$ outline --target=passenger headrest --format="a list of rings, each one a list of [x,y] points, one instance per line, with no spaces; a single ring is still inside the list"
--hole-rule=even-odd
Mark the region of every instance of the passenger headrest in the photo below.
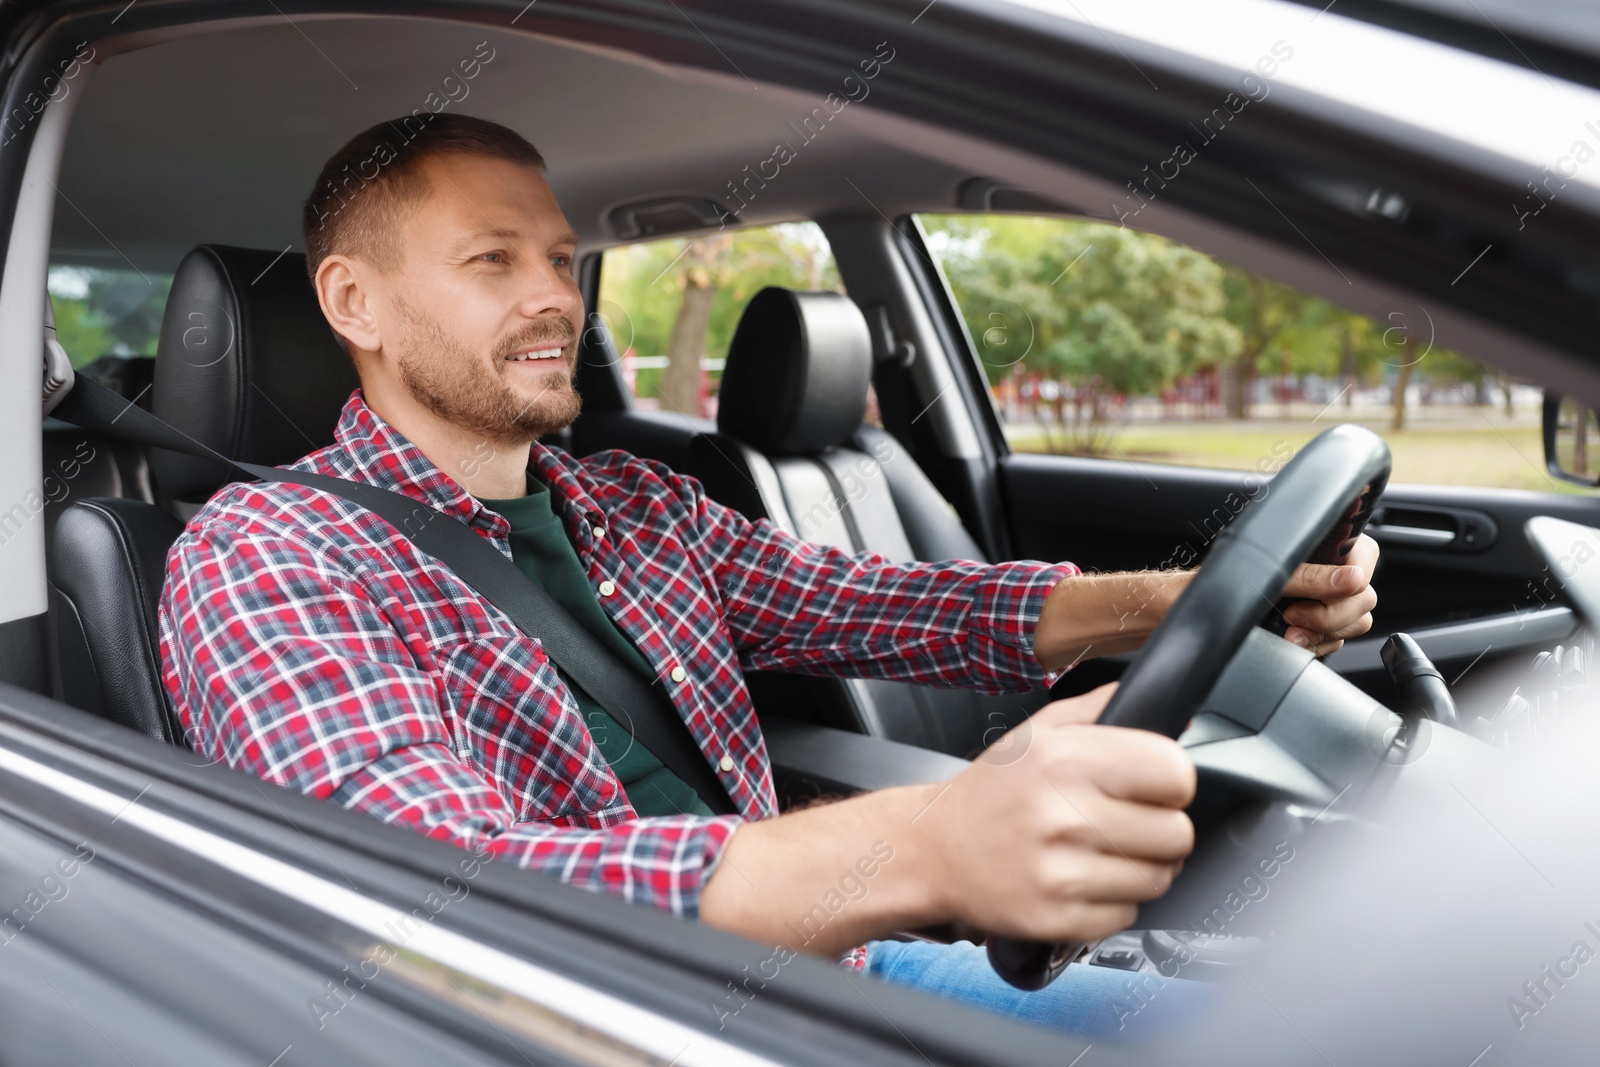
[[[717,423],[721,431],[761,451],[779,455],[811,454],[848,441],[865,417],[872,365],[871,339],[865,318],[850,297],[834,292],[798,292],[770,286],[757,293],[746,306],[729,349],[721,383]]]
[[[167,300],[159,342],[152,399],[152,412],[233,460],[280,466],[331,443],[341,407],[359,380],[320,310],[301,255],[204,244],[192,250],[179,265]],[[154,449],[149,460],[158,487],[165,496],[184,501],[203,501],[229,479],[220,464]]]

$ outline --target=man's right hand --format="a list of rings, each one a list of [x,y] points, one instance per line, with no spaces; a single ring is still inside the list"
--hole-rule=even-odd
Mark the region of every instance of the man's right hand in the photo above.
[[[1163,893],[1193,846],[1193,828],[1183,810],[1195,792],[1196,768],[1175,741],[1147,732],[1094,724],[1114,686],[1044,707],[949,782],[889,789],[740,826],[701,896],[703,922],[792,950],[826,955],[895,931],[960,919],[993,933],[1036,940],[1077,941],[1096,940],[1131,924],[1138,903]]]
[[[1164,894],[1194,845],[1194,829],[1184,809],[1193,797],[1197,780],[1194,764],[1175,741],[1151,732],[1093,724],[1116,688],[1109,684],[1082,696],[1049,704],[1006,735],[950,782],[928,788],[929,806],[915,822],[919,830],[915,859],[937,892],[935,910],[997,934],[1049,941],[1089,941],[1123,929],[1134,921],[1138,903]]]

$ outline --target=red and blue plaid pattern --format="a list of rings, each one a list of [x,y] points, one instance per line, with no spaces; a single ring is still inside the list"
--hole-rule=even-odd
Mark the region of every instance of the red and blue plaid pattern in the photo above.
[[[742,815],[637,818],[539,643],[382,519],[321,491],[284,483],[239,483],[224,488],[196,514],[170,552],[160,614],[164,682],[198,751],[282,785],[550,875],[687,917],[697,916],[700,892],[738,823],[778,814],[768,758],[742,673],[746,669],[867,676],[1002,692],[1049,683],[1032,653],[1033,626],[1050,587],[1078,570],[1070,564],[957,562],[901,564],[804,542],[707,499],[696,480],[614,450],[583,458],[535,443],[530,464],[547,484],[605,611],[655,670]],[[396,490],[468,524],[509,556],[508,526],[367,407],[358,389],[343,409],[334,443],[292,466]]]

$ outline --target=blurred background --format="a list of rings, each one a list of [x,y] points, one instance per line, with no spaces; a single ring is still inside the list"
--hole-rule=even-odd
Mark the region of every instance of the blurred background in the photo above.
[[[1394,452],[1396,481],[1579,492],[1549,478],[1542,465],[1539,389],[1435,345],[1426,311],[1414,304],[1347,310],[1155,235],[1094,221],[1044,217],[963,214],[920,216],[929,247],[949,281],[1013,449],[1243,470],[1287,458],[1282,443],[1297,447],[1333,423],[1352,420],[1382,433]],[[764,286],[843,290],[821,227],[806,221],[636,244],[604,252],[599,310],[609,324],[640,406],[712,419],[725,354],[746,301]],[[59,336],[76,365],[110,378],[129,357],[154,354],[170,277],[127,269],[56,265],[49,274]]]
[[[1009,215],[920,215],[929,247],[949,281],[1014,450],[1241,469],[1284,458],[1280,441],[1296,447],[1336,422],[1357,421],[1383,434],[1394,450],[1396,481],[1571,491],[1548,478],[1541,463],[1539,389],[1432,344],[1432,325],[1422,307],[1397,304],[1352,312],[1155,235],[1089,220]],[[723,358],[746,300],[766,284],[802,289],[842,289],[823,230],[807,222],[639,244],[605,252],[600,303],[642,406],[713,418]]]

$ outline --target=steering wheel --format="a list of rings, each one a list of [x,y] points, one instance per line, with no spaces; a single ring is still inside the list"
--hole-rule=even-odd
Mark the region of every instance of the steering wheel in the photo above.
[[[1268,484],[1265,492],[1218,535],[1201,568],[1148,639],[1097,722],[1149,730],[1175,739],[1183,732],[1262,616],[1281,618],[1277,597],[1300,562],[1339,563],[1359,536],[1387,482],[1391,467],[1390,449],[1377,434],[1348,423],[1325,431],[1302,449]],[[1081,951],[1082,944],[1039,942],[993,937],[988,940],[988,957],[997,974],[1017,988],[1036,991],[1052,982]]]

